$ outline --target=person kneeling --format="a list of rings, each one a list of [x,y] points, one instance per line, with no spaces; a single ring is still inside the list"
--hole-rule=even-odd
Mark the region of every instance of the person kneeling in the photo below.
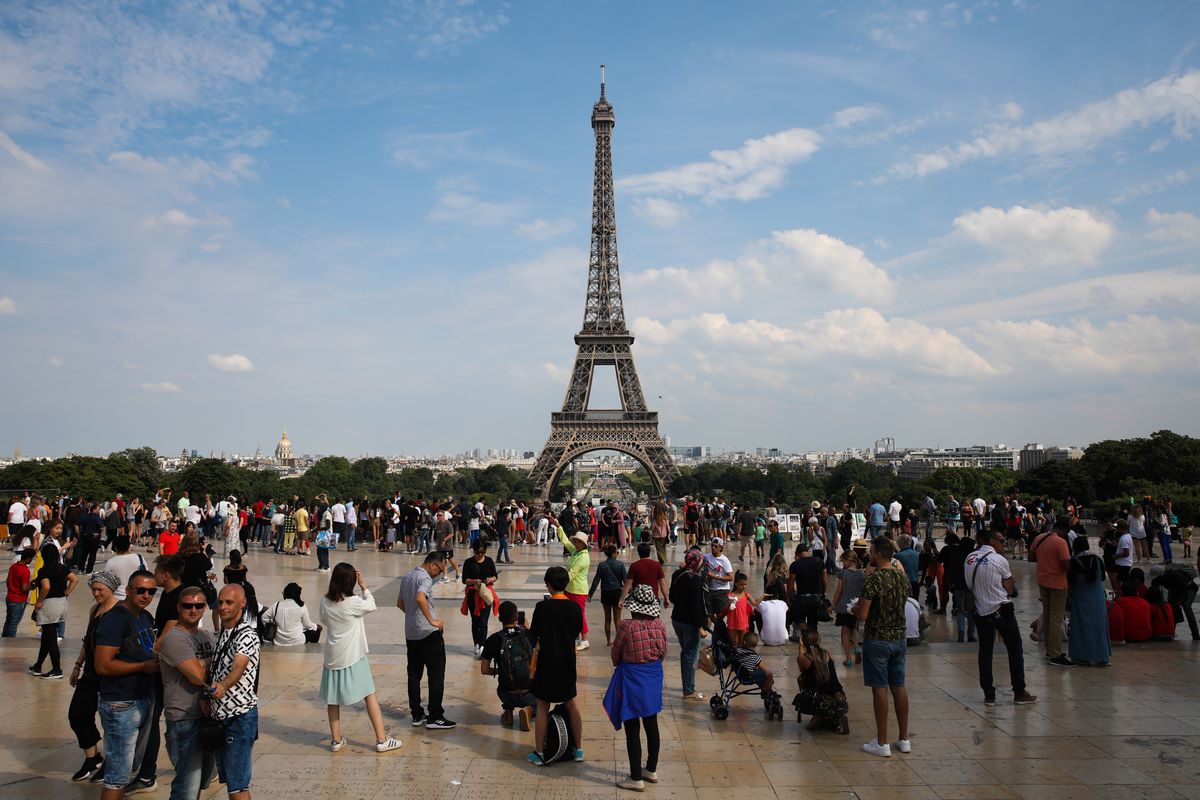
[[[799,714],[807,713],[812,715],[806,729],[813,730],[821,726],[835,726],[838,734],[849,734],[848,704],[843,688],[838,678],[832,656],[821,647],[819,632],[811,629],[805,631],[802,637],[797,658],[800,674],[797,679],[799,691],[793,703]]]
[[[480,666],[481,674],[498,676],[497,694],[502,706],[501,723],[511,727],[514,709],[519,711],[520,727],[522,731],[529,731],[532,720],[536,713],[536,701],[529,690],[532,683],[533,670],[532,663],[533,648],[526,634],[525,628],[519,624],[519,616],[516,604],[510,601],[503,601],[499,608],[499,617],[504,629],[487,637],[483,647]]]

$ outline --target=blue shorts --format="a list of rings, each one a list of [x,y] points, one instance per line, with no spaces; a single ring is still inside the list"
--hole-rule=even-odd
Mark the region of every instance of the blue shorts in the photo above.
[[[220,780],[225,784],[230,795],[249,790],[251,779],[252,749],[258,734],[258,709],[255,707],[240,715],[223,720],[225,727],[225,744],[217,753],[217,763]]]
[[[905,682],[905,660],[908,642],[902,639],[897,641],[879,640],[868,640],[863,642],[862,649],[864,686],[874,688],[903,687]]]

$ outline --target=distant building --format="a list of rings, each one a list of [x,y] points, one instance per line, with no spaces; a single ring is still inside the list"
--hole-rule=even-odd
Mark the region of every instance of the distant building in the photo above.
[[[1040,443],[1027,443],[1020,452],[1019,457],[1019,467],[1020,471],[1030,471],[1039,468],[1046,462],[1047,456],[1047,452]]]
[[[707,446],[689,446],[685,447],[667,447],[668,452],[675,458],[704,460],[711,457],[711,447]]]
[[[287,435],[286,430],[284,430],[275,450],[275,458],[276,462],[279,466],[293,468],[297,466],[297,460],[294,455],[292,445]]]
[[[888,436],[875,440],[874,447],[874,453],[877,454],[895,452],[896,449],[894,437]]]

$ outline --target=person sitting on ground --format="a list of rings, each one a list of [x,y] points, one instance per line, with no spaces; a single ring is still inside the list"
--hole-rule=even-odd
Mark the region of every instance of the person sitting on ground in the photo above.
[[[264,623],[275,621],[277,628],[273,643],[277,646],[294,646],[319,642],[322,626],[313,622],[308,609],[301,598],[302,590],[296,582],[286,584],[282,592],[283,599],[263,612]]]
[[[1124,622],[1124,641],[1128,643],[1138,643],[1150,641],[1153,635],[1151,620],[1150,604],[1147,600],[1139,595],[1139,589],[1143,588],[1140,582],[1131,578],[1122,584],[1122,595],[1116,599],[1115,604],[1120,609]]]
[[[730,652],[732,664],[736,671],[738,679],[743,683],[750,684],[755,684],[762,690],[764,698],[773,695],[774,677],[771,671],[762,666],[761,658],[755,649],[759,643],[759,637],[755,632],[749,631],[743,636],[741,645],[733,648]]]
[[[516,604],[511,601],[504,601],[500,604],[498,617],[503,626],[502,630],[489,636],[483,646],[480,671],[484,675],[494,675],[498,677],[497,695],[502,705],[501,724],[512,726],[514,709],[518,710],[521,731],[529,731],[531,720],[536,716],[536,700],[530,691],[533,674],[533,647],[528,638],[524,626],[519,624],[519,613]]]
[[[908,647],[923,645],[926,630],[929,626],[919,602],[915,597],[907,597],[905,607],[906,637]]]
[[[799,645],[797,664],[800,670],[797,680],[799,691],[795,702],[798,712],[808,711],[812,716],[807,726],[807,730],[814,730],[822,726],[834,726],[839,734],[846,735],[850,732],[848,720],[848,703],[842,686],[837,676],[833,656],[821,646],[819,632],[815,629],[804,631]]]

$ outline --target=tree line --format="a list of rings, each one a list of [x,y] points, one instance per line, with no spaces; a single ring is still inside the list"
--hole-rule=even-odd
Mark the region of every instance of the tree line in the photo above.
[[[860,509],[875,498],[886,500],[895,495],[915,504],[929,494],[943,506],[950,493],[961,501],[981,496],[989,500],[1016,492],[1024,498],[1047,497],[1060,506],[1069,496],[1102,517],[1114,514],[1123,503],[1148,495],[1170,497],[1183,524],[1200,523],[1200,439],[1162,430],[1143,438],[1100,441],[1088,447],[1081,459],[1050,463],[1026,473],[1002,469],[940,468],[923,481],[900,481],[891,471],[860,460],[848,460],[821,476],[799,466],[772,463],[765,468],[707,464],[685,469],[671,487],[672,496],[721,496],[763,508],[771,498],[784,508],[798,508],[816,499],[841,502],[851,484],[855,485]],[[465,468],[437,476],[424,466],[389,474],[384,458],[367,458],[352,462],[340,456],[323,457],[299,478],[282,478],[274,471],[243,468],[215,459],[197,459],[178,472],[162,472],[153,448],[145,447],[117,451],[106,457],[75,456],[47,461],[25,461],[0,469],[0,491],[29,490],[51,496],[64,493],[102,500],[121,492],[128,496],[152,497],[157,489],[169,485],[177,498],[181,491],[252,499],[310,497],[322,493],[330,496],[379,498],[399,493],[407,497],[483,496],[487,501],[534,498],[538,493],[525,472],[496,464],[483,469]],[[650,493],[650,480],[643,472],[629,476],[634,488]]]

